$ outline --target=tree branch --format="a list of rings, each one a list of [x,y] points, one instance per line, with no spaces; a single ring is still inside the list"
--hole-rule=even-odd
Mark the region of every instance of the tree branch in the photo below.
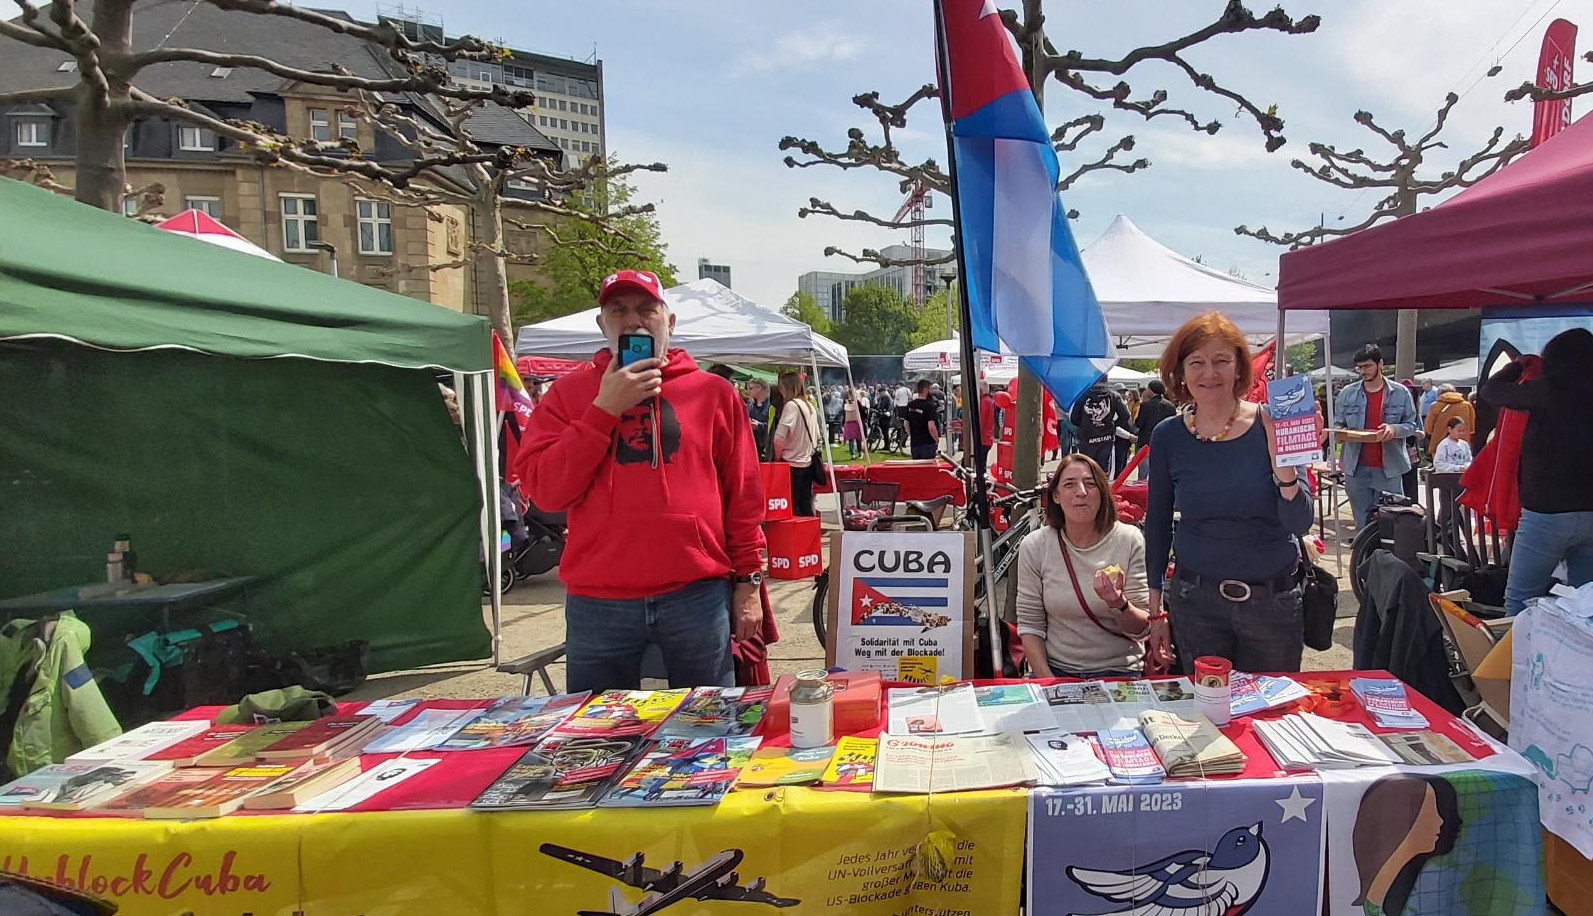
[[[1569,86],[1558,90],[1538,86],[1530,82],[1523,82],[1520,86],[1507,92],[1504,97],[1505,101],[1512,102],[1527,98],[1537,101],[1553,101],[1569,99],[1593,92],[1593,82]],[[1593,64],[1593,50],[1583,55],[1583,59]]]
[[[19,90],[8,92],[0,92],[0,105],[18,105],[69,100],[75,92],[75,87],[55,87],[46,89]]]
[[[908,229],[921,226],[942,226],[951,227],[955,224],[950,219],[932,218],[898,221],[879,218],[861,210],[857,210],[850,214],[842,213],[828,202],[815,198],[810,198],[809,205],[798,210],[799,219],[811,215],[826,215],[842,220],[863,222],[894,229]]]
[[[951,263],[956,260],[956,252],[940,257],[922,259],[897,259],[884,257],[878,250],[864,248],[859,256],[830,245],[824,249],[825,256],[839,256],[859,264],[874,265],[882,267],[899,266],[913,266],[917,265],[930,266]]]
[[[411,40],[387,21],[369,25],[329,15],[304,7],[294,6],[275,0],[202,0],[222,10],[280,16],[315,25],[335,33],[360,38],[394,51],[425,55],[436,55],[449,59],[457,58],[487,60],[495,58],[501,51],[496,46],[471,36],[464,36],[445,42]]]
[[[1081,177],[1091,172],[1098,171],[1113,170],[1129,173],[1149,167],[1151,163],[1148,159],[1141,158],[1129,163],[1118,163],[1114,161],[1119,152],[1133,151],[1135,144],[1134,136],[1130,135],[1124,137],[1111,147],[1096,161],[1079,166],[1074,172],[1059,181],[1056,188],[1058,192],[1066,191]]]
[[[49,166],[30,158],[22,159],[0,159],[0,175],[9,178],[31,184],[49,191],[69,197],[75,195],[75,189],[60,183]]]
[[[1102,115],[1094,114],[1079,117],[1065,123],[1053,132],[1051,138],[1055,151],[1059,153],[1075,151],[1082,140],[1094,133],[1104,129],[1106,119]],[[1076,127],[1084,128],[1071,137],[1067,137],[1067,132]]]
[[[1265,226],[1255,231],[1241,225],[1234,230],[1237,235],[1253,237],[1261,241],[1282,245],[1295,249],[1336,237],[1350,234],[1372,226],[1379,222],[1400,216],[1394,209],[1377,208],[1360,224],[1350,227],[1330,227],[1324,226],[1314,227],[1297,233],[1285,232],[1280,236],[1275,236]]]

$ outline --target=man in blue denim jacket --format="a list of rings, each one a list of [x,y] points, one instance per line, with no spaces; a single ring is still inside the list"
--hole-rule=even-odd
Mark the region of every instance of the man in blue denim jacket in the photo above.
[[[1405,440],[1419,429],[1418,416],[1413,397],[1402,385],[1390,384],[1383,375],[1383,357],[1379,347],[1369,343],[1356,352],[1354,366],[1361,380],[1348,386],[1338,395],[1336,417],[1339,428],[1376,434],[1363,442],[1344,439],[1342,459],[1346,487],[1357,526],[1369,523],[1380,492],[1403,493],[1402,477],[1411,467]],[[1380,405],[1380,416],[1368,416],[1368,404]]]

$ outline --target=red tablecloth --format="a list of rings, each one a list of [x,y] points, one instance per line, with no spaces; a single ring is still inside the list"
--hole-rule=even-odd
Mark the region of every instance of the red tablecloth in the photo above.
[[[965,505],[966,497],[962,482],[944,461],[926,460],[887,461],[869,466],[842,464],[833,465],[836,480],[865,478],[877,481],[895,482],[899,485],[898,500],[930,500],[943,495],[951,495],[956,505]],[[831,492],[827,478],[816,484],[815,492]]]

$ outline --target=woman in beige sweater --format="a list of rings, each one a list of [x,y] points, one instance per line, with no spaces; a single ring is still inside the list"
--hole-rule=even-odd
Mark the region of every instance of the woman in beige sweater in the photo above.
[[[1149,629],[1144,537],[1138,529],[1119,522],[1105,473],[1094,460],[1077,453],[1066,456],[1048,480],[1044,508],[1047,524],[1026,536],[1019,547],[1016,612],[1026,658],[1035,677],[1066,676],[1072,677],[1137,676],[1143,671],[1144,641]]]

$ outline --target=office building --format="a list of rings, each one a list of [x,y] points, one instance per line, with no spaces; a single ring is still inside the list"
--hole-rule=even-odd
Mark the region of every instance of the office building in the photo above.
[[[807,272],[798,278],[798,291],[810,295],[833,323],[844,318],[844,301],[848,292],[861,286],[876,285],[891,289],[904,299],[911,300],[913,296],[913,268],[909,266],[892,266],[851,272],[823,270]],[[946,288],[941,274],[955,276],[955,262],[924,266],[926,295],[931,295]],[[892,245],[880,250],[882,257],[893,260],[904,260],[912,257],[913,249],[906,245]],[[925,248],[924,257],[930,260],[946,257],[952,253],[947,250]]]
[[[727,288],[732,288],[730,265],[719,265],[710,263],[708,258],[698,258],[697,266],[698,270],[698,279],[711,279],[715,280]]]

